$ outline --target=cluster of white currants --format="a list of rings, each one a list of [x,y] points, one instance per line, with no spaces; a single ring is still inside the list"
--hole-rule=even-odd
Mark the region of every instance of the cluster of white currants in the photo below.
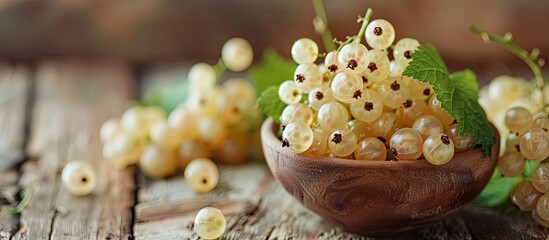
[[[497,127],[501,137],[501,151],[498,166],[499,171],[506,177],[515,177],[524,175],[531,176],[515,186],[510,197],[512,202],[523,211],[533,211],[533,218],[543,226],[549,227],[549,163],[540,163],[549,157],[549,118],[546,111],[543,107],[542,94],[549,95],[549,88],[544,87],[543,92],[538,89],[528,89],[525,80],[508,76],[499,76],[481,90],[481,95],[479,102],[486,112],[488,118]],[[526,171],[527,160],[537,166],[531,173]]]
[[[174,174],[179,171],[184,171],[189,185],[199,192],[211,191],[218,183],[218,172],[217,165],[207,158],[213,158],[224,164],[235,164],[244,162],[248,155],[250,133],[261,116],[254,107],[256,94],[254,88],[249,81],[241,78],[231,78],[219,85],[214,67],[205,63],[198,63],[191,67],[188,75],[189,87],[189,98],[169,114],[157,107],[134,106],[125,111],[120,118],[114,118],[104,122],[99,134],[104,144],[103,155],[118,169],[123,169],[132,164],[137,164],[144,175],[152,179],[161,179]],[[235,38],[226,42],[222,49],[221,66],[233,71],[243,71],[250,66],[253,56],[250,44],[242,38]]]
[[[474,139],[469,136],[460,136],[454,120],[441,106],[429,84],[402,75],[405,68],[412,60],[412,54],[420,44],[417,40],[405,37],[392,46],[395,36],[395,31],[391,23],[383,19],[377,19],[370,22],[365,29],[365,39],[371,49],[360,43],[360,35],[353,41],[343,43],[338,50],[327,53],[323,64],[314,64],[319,54],[317,45],[314,41],[304,38],[296,41],[290,51],[295,62],[299,64],[295,71],[294,80],[285,81],[279,88],[278,97],[288,105],[283,111],[280,118],[282,126],[282,146],[291,148],[294,152],[315,156],[332,156],[360,160],[414,160],[423,155],[431,164],[439,165],[448,162],[456,152],[470,150],[475,146]],[[394,59],[390,60],[388,55],[391,51]]]

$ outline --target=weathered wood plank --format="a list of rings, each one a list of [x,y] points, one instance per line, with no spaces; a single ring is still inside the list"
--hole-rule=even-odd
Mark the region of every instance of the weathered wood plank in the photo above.
[[[12,65],[4,63],[0,63],[0,150],[0,170],[5,170],[10,168],[15,164],[21,161],[23,157],[23,145],[25,136],[24,132],[25,122],[25,115],[27,100],[27,92],[30,82],[30,72],[28,68],[22,65]]]
[[[26,112],[27,107],[29,90],[31,85],[31,72],[27,66],[19,64],[0,63],[0,204],[5,205],[16,205],[18,202],[18,197],[19,189],[17,185],[19,178],[17,166],[24,159],[23,152],[23,147],[26,136],[25,135]],[[19,228],[19,216],[3,213],[0,217],[0,239],[9,238]]]
[[[102,146],[98,134],[102,122],[110,117],[119,115],[127,105],[132,93],[132,78],[127,65],[108,61],[89,61],[83,62],[61,61],[52,61],[40,64],[37,70],[37,94],[33,116],[32,135],[28,151],[30,155],[38,157],[33,161],[28,161],[23,167],[20,184],[26,188],[32,188],[36,191],[33,199],[21,215],[21,222],[25,223],[26,229],[15,236],[15,239],[64,239],[129,238],[131,231],[132,210],[134,199],[134,167],[120,172],[111,169],[101,155]],[[84,197],[73,197],[62,188],[59,173],[65,163],[78,159],[90,162],[98,172],[98,184],[92,195]]]
[[[264,165],[249,165],[247,166],[222,168],[220,186],[210,193],[202,194],[196,194],[186,186],[183,177],[155,182],[144,180],[138,195],[139,202],[136,206],[136,221],[134,232],[136,239],[199,239],[192,231],[192,222],[197,211],[206,206],[214,206],[220,208],[227,218],[228,224],[223,239],[371,239],[343,232],[313,213],[303,207],[286,192],[281,187],[272,177]],[[472,239],[461,218],[456,218],[434,224],[432,227],[394,239]]]

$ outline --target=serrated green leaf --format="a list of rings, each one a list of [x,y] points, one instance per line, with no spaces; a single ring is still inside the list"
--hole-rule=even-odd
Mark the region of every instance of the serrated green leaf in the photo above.
[[[523,177],[521,176],[510,178],[502,176],[498,169],[496,169],[493,174],[489,182],[476,199],[471,203],[475,206],[490,207],[496,207],[502,204],[508,199],[510,194],[516,185],[522,181],[523,181]]]
[[[283,102],[279,99],[278,92],[279,86],[271,86],[266,88],[258,98],[256,102],[257,108],[261,110],[264,114],[273,118],[276,122],[280,124],[280,117],[284,108],[288,105]]]
[[[286,80],[290,80],[293,79],[293,75],[297,66],[293,61],[285,59],[281,56],[273,49],[267,49],[263,52],[262,61],[259,65],[254,65],[250,70],[250,75],[252,83],[253,83],[258,94],[262,93],[267,87],[272,86],[277,86]]]
[[[460,135],[470,135],[474,136],[476,143],[481,144],[487,155],[490,155],[491,149],[495,142],[495,138],[491,127],[482,108],[478,103],[478,84],[475,73],[468,69],[451,74],[449,74],[445,64],[437,51],[433,45],[432,44],[422,45],[416,51],[412,53],[412,60],[403,73],[403,75],[431,84],[437,95],[437,99],[441,102],[442,107],[447,110],[449,114],[457,120],[460,130]]]

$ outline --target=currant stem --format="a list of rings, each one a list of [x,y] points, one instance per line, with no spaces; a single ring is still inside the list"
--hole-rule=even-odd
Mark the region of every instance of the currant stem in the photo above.
[[[511,39],[486,32],[473,26],[470,29],[471,32],[479,36],[486,42],[492,42],[497,44],[514,54],[522,60],[529,66],[533,73],[536,81],[537,86],[543,94],[543,88],[545,81],[541,68],[537,63],[538,59],[538,53],[531,54],[527,51],[515,44],[511,42]],[[545,107],[547,104],[544,93],[542,96],[542,105]]]
[[[329,52],[335,49],[335,45],[333,41],[331,40],[333,39],[332,34],[328,25],[328,21],[326,12],[323,0],[312,0],[313,5],[316,17],[318,17],[323,22],[324,26],[324,28],[319,32],[318,32],[322,39],[326,51]]]
[[[216,78],[218,81],[226,70],[227,69],[221,57],[216,64],[213,67],[216,74]]]
[[[364,17],[363,19],[362,17],[362,25],[355,39],[355,42],[361,43],[360,42],[363,37],[367,26],[370,22],[370,20],[373,14],[373,10],[370,8],[368,8]]]
[[[34,193],[33,188],[29,187],[30,188],[26,188],[25,191],[24,196],[20,203],[15,207],[10,207],[2,206],[2,210],[3,210],[11,214],[18,214],[22,212],[28,205]]]

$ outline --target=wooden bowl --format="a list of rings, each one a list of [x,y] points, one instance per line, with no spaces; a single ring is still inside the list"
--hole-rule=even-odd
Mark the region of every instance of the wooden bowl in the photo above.
[[[412,161],[360,161],[326,157],[307,157],[293,153],[289,148],[282,148],[282,144],[275,134],[278,127],[270,117],[262,124],[261,137],[265,157],[271,171],[279,183],[304,206],[346,231],[367,236],[391,236],[417,229],[459,213],[466,205],[478,195],[489,180],[496,166],[499,149],[499,135],[490,157],[479,147],[469,151],[456,154],[449,163],[439,166],[432,165],[424,159]]]

